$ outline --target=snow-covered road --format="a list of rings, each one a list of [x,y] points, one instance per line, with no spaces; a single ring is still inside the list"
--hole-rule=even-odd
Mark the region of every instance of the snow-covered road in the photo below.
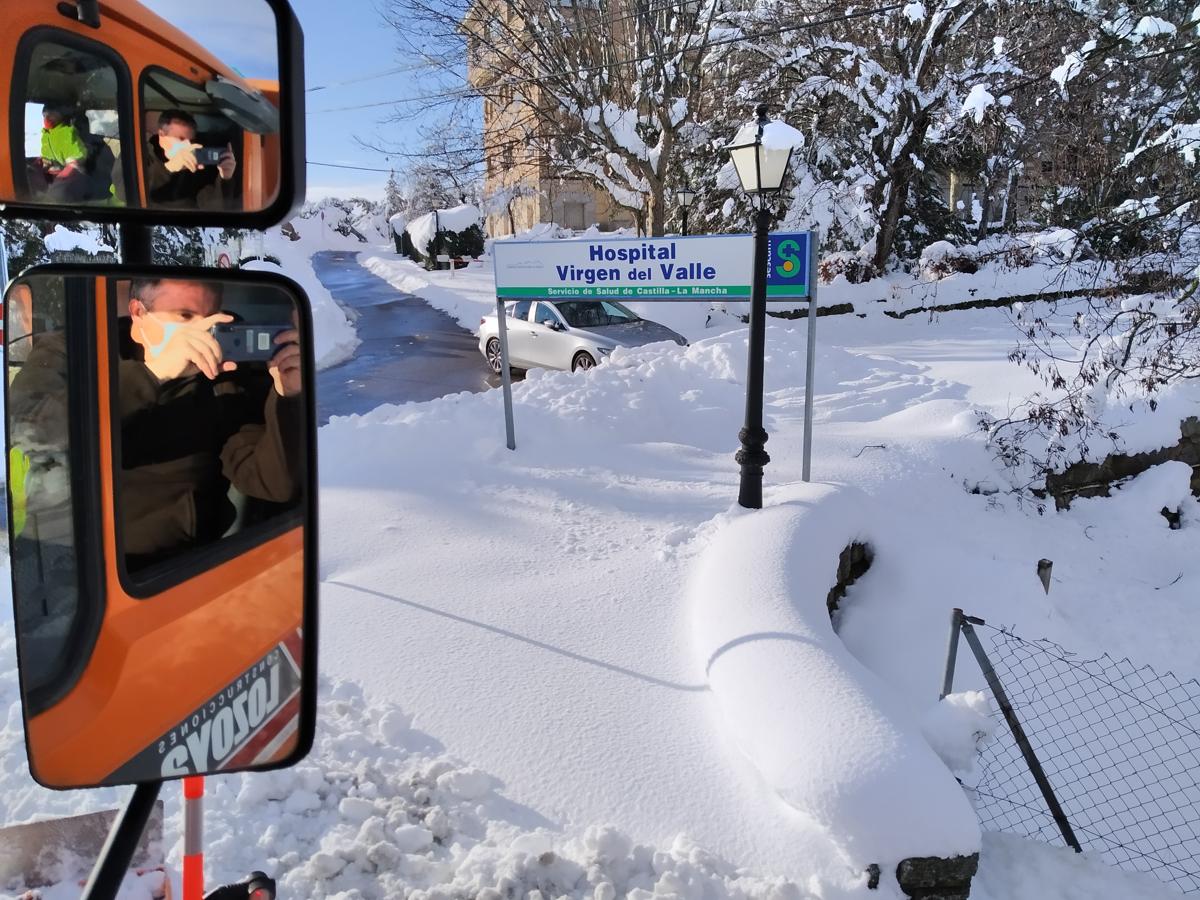
[[[414,295],[400,292],[358,264],[355,252],[332,250],[315,254],[312,259],[315,275],[351,318],[360,343],[350,361],[322,370],[318,377],[318,413],[321,425],[331,417],[366,412],[384,403],[420,402],[460,391],[479,391],[487,388],[487,371],[473,335],[458,326],[451,318]]]

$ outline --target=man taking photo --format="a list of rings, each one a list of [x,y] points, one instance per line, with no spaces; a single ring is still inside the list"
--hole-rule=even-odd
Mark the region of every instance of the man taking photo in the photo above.
[[[234,208],[239,185],[234,181],[236,162],[231,145],[227,143],[215,166],[203,165],[197,158],[196,152],[204,146],[195,142],[197,129],[195,119],[189,114],[180,110],[167,110],[160,114],[155,135],[151,138],[147,155],[147,178],[148,206],[163,208],[222,210]]]

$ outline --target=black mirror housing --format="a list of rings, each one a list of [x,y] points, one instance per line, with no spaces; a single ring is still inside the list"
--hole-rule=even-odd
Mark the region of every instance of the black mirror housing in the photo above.
[[[278,273],[165,266],[47,266],[26,269],[5,292],[5,382],[9,531],[18,668],[31,775],[52,789],[147,783],[199,774],[288,767],[308,754],[315,730],[317,674],[317,476],[313,324],[304,289]],[[209,349],[191,353],[198,339]]]
[[[304,201],[306,188],[306,134],[302,29],[288,0],[245,0],[262,7],[264,19],[274,16],[274,46],[257,48],[278,78],[265,82],[242,79],[197,37],[155,17],[156,25],[118,17],[124,0],[98,8],[97,23],[82,22],[64,12],[67,4],[0,1],[8,20],[0,39],[0,56],[14,60],[8,89],[0,92],[0,120],[7,128],[0,142],[0,217],[75,222],[266,229],[290,218]],[[204,199],[162,181],[195,179],[197,171],[190,161],[182,174],[158,146],[162,117],[176,106],[191,115],[198,165],[222,171],[216,188],[207,184]],[[81,145],[86,149],[86,174],[47,156],[79,157]],[[211,162],[229,143],[234,173]],[[58,120],[47,118],[44,125],[31,123],[41,109],[57,113]],[[42,157],[37,155],[37,128],[43,128]],[[64,130],[45,144],[51,127]],[[82,72],[64,77],[63,70]]]

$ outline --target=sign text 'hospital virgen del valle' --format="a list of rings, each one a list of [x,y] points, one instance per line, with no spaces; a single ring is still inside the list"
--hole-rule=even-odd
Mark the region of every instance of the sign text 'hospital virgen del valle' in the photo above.
[[[497,294],[501,298],[536,297],[640,299],[644,300],[749,299],[753,277],[753,244],[749,235],[717,235],[711,236],[650,239],[559,240],[534,242],[498,241],[493,244]],[[809,234],[772,234],[768,276],[768,298],[791,299],[808,297]]]

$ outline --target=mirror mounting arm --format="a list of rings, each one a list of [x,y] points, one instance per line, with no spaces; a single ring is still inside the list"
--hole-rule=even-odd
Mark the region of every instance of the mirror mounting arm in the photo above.
[[[98,0],[74,0],[74,2],[59,2],[58,7],[59,12],[74,19],[91,28],[100,28],[100,21],[99,4]]]
[[[154,808],[161,786],[161,782],[137,783],[134,792],[117,818],[101,852],[96,865],[83,891],[81,900],[114,900],[128,871],[142,834]]]
[[[128,265],[149,265],[153,263],[152,240],[152,226],[128,223],[122,223],[119,227],[119,233],[121,256],[122,263]]]

